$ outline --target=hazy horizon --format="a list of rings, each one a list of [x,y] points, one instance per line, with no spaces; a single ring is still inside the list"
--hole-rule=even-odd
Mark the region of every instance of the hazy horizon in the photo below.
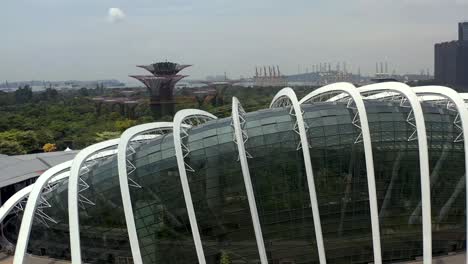
[[[314,64],[329,62],[334,66],[337,62],[347,61],[349,71],[356,72],[359,66],[363,75],[375,72],[375,61],[388,61],[390,70],[396,69],[398,73],[417,73],[421,70],[433,69],[433,48],[435,43],[457,39],[457,23],[467,19],[468,0],[359,0],[351,1],[323,0],[313,1],[221,0],[211,1],[166,0],[116,1],[21,0],[0,3],[0,67],[0,81],[116,79],[131,83],[130,74],[146,74],[134,65],[166,60],[195,65],[182,72],[193,78],[204,78],[208,75],[222,75],[225,71],[230,78],[253,76],[256,65],[279,65],[284,74],[296,74],[300,65],[302,73],[308,68],[310,72]]]

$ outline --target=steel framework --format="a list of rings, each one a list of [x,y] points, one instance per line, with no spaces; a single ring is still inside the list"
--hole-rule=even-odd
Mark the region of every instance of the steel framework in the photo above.
[[[267,264],[268,262],[263,236],[256,203],[255,196],[251,180],[250,172],[247,158],[252,156],[245,150],[245,143],[249,139],[245,127],[246,122],[245,117],[245,112],[237,98],[233,96],[232,103],[232,125],[234,132],[234,141],[237,146],[244,182],[252,220],[255,236],[260,258],[262,264]]]
[[[129,156],[136,152],[134,145],[143,144],[172,131],[178,170],[199,264],[206,262],[186,171],[195,172],[186,159],[190,151],[187,142],[189,128],[217,118],[213,115],[200,110],[181,110],[174,116],[174,123],[165,122],[145,124],[131,128],[124,132],[121,138],[98,143],[80,151],[73,161],[66,162],[53,167],[42,174],[34,184],[26,187],[17,192],[0,207],[0,222],[16,208],[24,211],[14,260],[15,264],[22,263],[28,245],[32,224],[36,216],[46,222],[54,219],[39,212],[50,205],[44,198],[44,194],[53,190],[54,184],[68,176],[68,208],[72,262],[81,263],[79,205],[94,205],[93,201],[86,198],[82,192],[89,185],[80,176],[87,172],[101,158],[117,154],[119,181],[132,254],[135,263],[142,263],[140,248],[131,201],[130,188],[143,188],[139,182],[131,177],[136,167]],[[380,243],[381,243],[371,139],[365,104],[365,100],[391,100],[399,102],[400,106],[411,108],[406,120],[415,130],[407,140],[418,140],[419,170],[421,185],[421,195],[423,234],[423,256],[424,264],[430,264],[432,259],[431,200],[431,181],[429,171],[428,147],[424,116],[420,102],[429,101],[446,106],[450,111],[458,111],[453,126],[460,131],[455,142],[464,141],[465,173],[468,168],[468,136],[465,132],[468,128],[468,111],[466,103],[468,95],[460,94],[447,87],[433,86],[411,88],[403,84],[390,82],[370,85],[358,88],[346,83],[339,83],[326,86],[313,91],[299,101],[291,88],[284,88],[275,95],[270,107],[288,107],[294,120],[294,130],[301,139],[297,149],[302,151],[312,210],[319,260],[323,264],[327,261],[326,257],[313,171],[310,156],[310,145],[307,138],[307,126],[304,120],[301,104],[317,101],[337,101],[342,102],[355,113],[352,123],[360,132],[354,143],[362,142],[364,146],[371,217],[374,263],[382,263]],[[247,137],[245,113],[238,99],[232,98],[232,125],[244,182],[261,263],[268,263],[248,162],[249,155],[245,148]],[[459,180],[456,195],[462,191],[463,181]],[[464,187],[468,189],[468,181],[464,180]]]
[[[16,246],[14,261],[13,264],[22,264],[25,256],[29,240],[30,233],[34,218],[35,213],[40,202],[44,188],[49,184],[59,180],[64,179],[62,177],[58,178],[53,178],[61,174],[67,172],[72,164],[72,161],[68,161],[53,167],[49,169],[40,176],[32,186],[31,192],[29,194],[29,198],[25,208],[18,237],[21,237],[25,239],[19,239]]]
[[[201,124],[209,120],[217,119],[217,117],[205,111],[194,109],[186,109],[177,112],[174,118],[173,134],[175,151],[180,179],[183,191],[186,206],[196,250],[198,259],[200,264],[206,264],[204,252],[199,231],[192,199],[190,191],[190,188],[187,176],[187,171],[195,172],[185,161],[185,158],[191,150],[184,144],[184,139],[188,138],[187,126],[191,127],[196,124]]]
[[[140,125],[127,129],[121,136],[118,148],[118,152],[117,156],[120,187],[128,234],[133,258],[135,263],[143,263],[137,234],[130,193],[130,186],[137,187],[142,187],[128,176],[135,170],[135,165],[128,159],[129,151],[131,155],[135,151],[131,145],[131,141],[138,137],[140,135],[153,132],[160,132],[161,135],[168,131],[172,131],[173,125],[171,122],[159,122],[157,123],[151,123]],[[145,140],[140,138],[139,140]]]
[[[372,232],[374,255],[374,263],[378,264],[382,263],[381,255],[380,228],[378,214],[377,196],[376,192],[374,168],[371,139],[366,110],[362,97],[353,85],[348,83],[336,83],[319,88],[308,94],[300,101],[301,105],[318,98],[321,102],[324,96],[335,93],[345,93],[351,98],[347,102],[347,108],[352,107],[353,102],[357,111],[351,123],[360,130],[360,135],[356,138],[355,143],[362,141],[364,145],[365,158],[366,162],[366,170],[368,185],[368,190]]]
[[[426,130],[423,112],[418,97],[410,87],[404,84],[395,82],[388,82],[364,86],[357,89],[361,94],[374,94],[384,92],[390,92],[397,93],[405,98],[399,102],[402,103],[409,103],[409,107],[413,110],[410,112],[414,117],[409,116],[408,121],[414,121],[414,125],[416,129],[418,143],[420,167],[421,187],[422,215],[423,237],[423,256],[424,264],[430,264],[432,261],[432,236],[431,217],[430,194],[430,186],[429,161],[427,139]]]
[[[300,144],[298,147],[298,151],[301,147],[304,159],[304,164],[306,171],[307,181],[309,189],[309,195],[311,203],[312,212],[314,224],[317,246],[320,264],[326,264],[326,256],[323,241],[323,237],[316,191],[312,166],[310,157],[309,146],[310,146],[307,138],[306,127],[303,117],[303,112],[299,102],[298,102],[295,91],[288,87],[279,91],[274,97],[270,105],[270,108],[281,107],[291,107],[290,114],[294,116],[296,122],[294,126],[296,131],[300,137]]]
[[[83,190],[79,187],[86,187],[80,184],[81,176],[83,173],[82,168],[84,168],[85,172],[88,170],[85,163],[89,160],[94,163],[96,159],[90,158],[94,155],[107,149],[117,146],[120,139],[112,139],[92,145],[80,151],[74,158],[70,171],[68,193],[68,204],[70,239],[70,244],[72,260],[73,263],[82,263],[81,252],[80,237],[79,228],[80,230],[79,219],[79,202],[86,203],[93,203],[79,193]]]
[[[418,96],[433,95],[440,96],[447,99],[449,103],[453,104],[453,105],[458,112],[454,125],[460,128],[460,126],[457,122],[461,123],[462,134],[460,134],[455,140],[464,140],[465,162],[465,178],[466,176],[466,172],[468,169],[468,112],[467,107],[463,98],[461,95],[452,89],[446,87],[438,86],[423,86],[413,88],[413,90]],[[468,181],[465,180],[465,187],[468,191]],[[468,263],[468,254],[464,254],[466,255],[466,263]],[[468,201],[468,192],[466,192],[466,201]],[[468,223],[468,213],[466,216],[466,223]],[[466,238],[468,238],[468,228],[466,232]],[[447,108],[451,108],[450,104],[447,104]],[[468,202],[467,204],[467,210],[468,208]]]

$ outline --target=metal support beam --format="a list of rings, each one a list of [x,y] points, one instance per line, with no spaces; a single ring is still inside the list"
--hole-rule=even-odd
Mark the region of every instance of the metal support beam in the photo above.
[[[441,86],[424,86],[413,88],[413,91],[419,96],[430,95],[434,95],[441,96],[447,99],[454,106],[458,113],[454,125],[462,130],[461,134],[455,139],[457,141],[464,140],[465,162],[465,176],[468,170],[468,110],[461,95],[454,90],[450,88]],[[468,181],[465,181],[465,187],[468,191]],[[468,213],[465,219],[468,227]],[[468,201],[468,192],[466,192],[466,201]],[[466,263],[468,263],[468,254],[466,254]],[[468,228],[467,231],[465,239],[468,239]],[[467,210],[468,208],[468,202],[467,204]]]
[[[101,151],[118,145],[120,139],[112,139],[92,145],[80,151],[75,157],[72,164],[69,177],[68,196],[69,227],[70,235],[70,240],[71,258],[73,263],[82,263],[81,252],[79,224],[79,206],[80,176],[82,173],[81,169],[87,160]]]
[[[26,206],[23,216],[17,242],[13,263],[16,264],[23,264],[24,259],[26,252],[29,240],[30,233],[34,218],[35,212],[39,205],[41,201],[44,188],[46,188],[49,183],[53,183],[55,180],[59,180],[64,178],[55,179],[54,177],[64,172],[69,170],[72,163],[72,161],[68,161],[50,168],[41,175],[32,186]]]
[[[187,128],[183,128],[185,124],[190,126],[200,124],[211,119],[216,119],[216,116],[204,111],[195,109],[183,109],[175,114],[173,124],[173,133],[175,153],[182,187],[188,215],[194,241],[199,264],[206,264],[204,252],[196,218],[188,180],[186,171],[193,171],[193,169],[186,163],[184,158],[188,155],[189,151],[188,147],[184,144],[183,139],[187,138],[188,136]]]
[[[416,128],[419,152],[420,173],[421,181],[422,220],[423,238],[423,258],[424,264],[432,264],[432,239],[431,206],[430,184],[429,165],[428,147],[424,115],[417,95],[410,87],[404,84],[396,82],[387,82],[369,85],[358,88],[359,93],[377,93],[385,91],[390,92],[395,92],[405,97],[411,108]]]
[[[322,87],[313,91],[300,100],[300,104],[303,104],[318,98],[321,100],[326,94],[341,93],[346,93],[354,102],[357,113],[352,122],[354,126],[356,126],[361,130],[360,134],[355,141],[355,143],[360,142],[361,138],[364,146],[366,165],[366,169],[368,185],[368,189],[370,212],[372,232],[374,259],[374,263],[378,264],[382,263],[381,251],[380,230],[378,212],[377,195],[375,182],[374,165],[370,132],[365,104],[360,94],[352,84],[346,83],[337,83]],[[348,100],[347,106],[349,109],[350,102]]]
[[[245,113],[239,101],[236,97],[232,97],[232,124],[234,131],[234,137],[238,150],[245,187],[254,230],[261,263],[266,264],[268,263],[262,231],[255,199],[255,196],[251,180],[249,167],[247,159],[248,155],[245,149],[245,143],[248,138],[247,133],[244,126],[246,122],[245,117]]]
[[[304,163],[309,191],[309,195],[311,204],[317,247],[320,264],[326,264],[326,258],[323,240],[319,209],[317,200],[315,184],[309,149],[309,144],[307,139],[306,128],[301,107],[298,101],[295,93],[291,88],[287,87],[279,91],[275,96],[270,104],[270,108],[286,106],[291,106],[291,111],[293,111],[296,119],[296,124],[300,139],[300,143],[302,150],[304,161]]]
[[[131,141],[135,139],[138,136],[150,132],[168,130],[172,131],[173,125],[171,122],[158,122],[156,123],[151,123],[135,126],[128,129],[122,134],[119,143],[117,156],[120,187],[125,217],[129,239],[131,249],[134,263],[143,263],[140,249],[136,227],[131,199],[129,186],[141,186],[128,177],[136,168],[127,158],[129,150],[132,154],[136,152],[131,145]],[[128,170],[130,166],[130,171]]]
[[[0,221],[1,223],[4,219],[16,206],[19,203],[24,199],[27,198],[32,189],[34,184],[25,187],[17,192],[6,201],[0,208]]]

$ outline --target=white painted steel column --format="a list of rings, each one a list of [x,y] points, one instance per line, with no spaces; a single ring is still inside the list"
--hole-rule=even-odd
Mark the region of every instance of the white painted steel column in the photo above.
[[[300,104],[306,103],[322,95],[337,92],[341,92],[345,93],[351,97],[356,106],[359,117],[363,143],[364,147],[366,166],[366,170],[368,185],[368,190],[370,211],[373,245],[374,263],[378,264],[382,264],[379,216],[377,200],[377,195],[375,181],[374,165],[370,132],[365,104],[360,94],[352,84],[346,83],[336,83],[319,88],[313,91],[300,100]]]
[[[126,223],[133,259],[134,263],[143,263],[140,249],[136,227],[130,193],[129,185],[129,181],[127,169],[127,149],[132,139],[139,135],[155,130],[162,129],[172,129],[174,125],[170,122],[158,122],[156,123],[151,123],[135,126],[128,129],[122,134],[119,142],[117,155],[120,186],[121,193]]]
[[[199,117],[207,119],[216,119],[216,116],[204,111],[196,109],[185,109],[177,112],[174,117],[173,124],[174,124],[173,131],[174,145],[178,168],[185,201],[190,224],[194,241],[199,264],[206,264],[205,256],[199,231],[195,213],[186,171],[186,164],[184,160],[184,154],[182,148],[182,141],[181,137],[182,127],[185,120]]]
[[[379,83],[365,86],[358,88],[359,92],[364,93],[369,92],[388,91],[392,91],[402,95],[407,99],[412,109],[414,115],[418,142],[419,154],[421,185],[422,215],[423,243],[423,258],[424,264],[432,264],[432,243],[431,208],[429,161],[427,139],[424,115],[418,98],[414,91],[408,86],[404,84],[396,82],[387,82],[385,83]]]
[[[309,145],[302,113],[302,110],[295,93],[291,88],[287,87],[279,91],[275,96],[270,104],[270,108],[276,107],[279,100],[286,98],[288,99],[295,113],[296,121],[298,126],[301,143],[308,186],[314,225],[315,233],[320,264],[326,264],[326,256],[323,242],[323,238],[320,217],[313,172],[310,156]]]
[[[241,166],[247,197],[249,204],[250,211],[258,249],[260,258],[262,264],[267,264],[268,262],[263,238],[262,231],[255,199],[255,196],[252,184],[251,179],[247,158],[244,141],[243,133],[247,131],[243,131],[241,125],[240,118],[242,118],[239,111],[242,107],[239,101],[236,97],[232,97],[232,119],[234,130],[235,137],[239,155],[239,159]]]
[[[447,99],[452,102],[455,106],[458,112],[460,119],[463,132],[464,147],[465,155],[465,176],[468,170],[468,111],[465,104],[464,99],[454,90],[450,88],[441,86],[424,86],[420,87],[414,87],[413,90],[417,95],[436,95],[441,96]],[[465,187],[468,191],[468,185],[468,181],[465,181]],[[468,213],[466,216],[466,226],[468,226]],[[466,231],[466,235],[465,239],[468,239],[468,228]],[[468,201],[468,192],[466,191],[466,201]],[[466,263],[468,263],[468,251],[466,257]],[[466,212],[468,212],[468,202],[466,204],[467,208]]]
[[[80,171],[82,166],[86,161],[90,157],[95,153],[110,147],[115,146],[119,143],[119,139],[112,139],[92,145],[80,151],[75,157],[72,164],[69,177],[68,196],[69,225],[70,236],[70,240],[71,258],[73,263],[82,263],[81,253],[79,223],[79,218],[78,197],[79,187]]]
[[[1,223],[4,219],[18,203],[28,196],[32,189],[34,184],[32,184],[25,187],[17,192],[8,199],[0,208],[0,221]]]
[[[52,167],[43,173],[36,181],[33,185],[25,208],[18,237],[17,243],[14,256],[13,264],[22,264],[25,256],[29,240],[30,233],[34,218],[36,209],[39,203],[40,199],[44,186],[50,182],[52,183],[54,181],[53,177],[62,172],[69,169],[73,161],[68,161]]]

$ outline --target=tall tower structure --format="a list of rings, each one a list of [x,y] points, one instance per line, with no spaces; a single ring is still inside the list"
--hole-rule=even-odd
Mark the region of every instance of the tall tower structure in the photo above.
[[[185,68],[192,66],[190,65],[183,65],[171,62],[158,62],[147,65],[137,65],[137,67],[143,68],[150,72],[153,75],[129,75],[132,77],[140,81],[148,88],[150,96],[150,107],[154,117],[159,118],[167,115],[172,116],[175,114],[175,102],[173,94],[176,83],[189,75],[179,75],[178,73]]]
[[[468,90],[468,22],[461,22],[458,27],[459,39],[452,41],[435,44],[434,65],[435,80],[437,84],[453,86],[456,89],[466,91]]]

